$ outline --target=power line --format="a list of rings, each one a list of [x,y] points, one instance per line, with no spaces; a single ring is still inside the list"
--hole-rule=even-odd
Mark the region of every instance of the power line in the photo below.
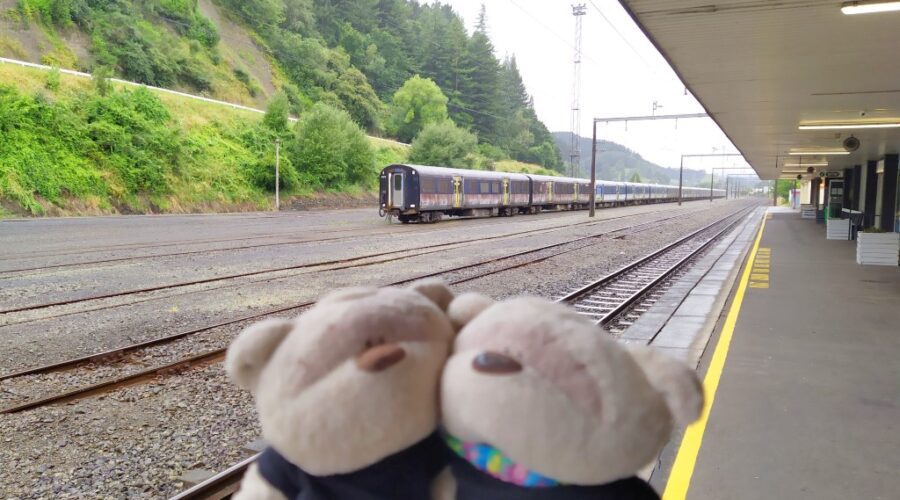
[[[594,2],[593,0],[588,0],[591,5],[599,14],[604,20],[615,32],[619,37],[633,52],[652,73],[654,71],[650,64],[646,60],[643,56],[628,40],[608,18]]]
[[[519,4],[514,0],[509,0],[512,4],[528,16],[536,23],[552,34],[570,48],[575,48],[573,44],[564,37],[559,34],[530,12]],[[602,69],[602,65],[597,61],[590,57],[585,57],[591,62],[595,64]]]

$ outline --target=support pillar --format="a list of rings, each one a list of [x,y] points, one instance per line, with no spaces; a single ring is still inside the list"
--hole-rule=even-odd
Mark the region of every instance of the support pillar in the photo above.
[[[877,161],[869,161],[863,167],[862,171],[860,189],[860,209],[864,214],[864,227],[867,228],[874,225],[874,217],[876,205],[877,190],[876,181],[876,175]]]
[[[897,187],[898,165],[898,155],[886,155],[884,159],[884,164],[883,173],[878,174],[879,179],[878,188],[881,192],[881,206],[875,208],[881,215],[881,229],[885,231],[891,232],[895,229],[896,207]]]

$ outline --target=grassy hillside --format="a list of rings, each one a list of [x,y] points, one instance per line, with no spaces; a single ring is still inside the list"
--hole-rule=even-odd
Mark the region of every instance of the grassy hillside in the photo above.
[[[265,209],[271,206],[274,163],[274,147],[271,134],[265,127],[263,114],[149,89],[10,64],[0,64],[0,215],[70,215],[83,214],[230,211]],[[299,172],[282,192],[284,197],[321,197],[323,192],[359,194],[374,191],[378,170],[386,164],[406,162],[409,147],[392,140],[368,137],[374,159],[361,178],[353,182],[325,182],[308,172]],[[491,161],[477,154],[475,167],[550,175],[555,173],[536,165],[511,160]],[[284,148],[281,155],[283,172],[289,171],[292,152]],[[99,90],[104,84],[111,87],[103,93]]]
[[[323,102],[346,111],[357,124],[372,134],[395,133],[388,122],[395,93],[416,74],[433,81],[447,98],[447,112],[454,123],[476,134],[479,144],[493,157],[499,155],[560,170],[560,154],[547,128],[538,118],[514,57],[498,59],[488,36],[489,24],[484,8],[473,33],[467,32],[462,19],[447,5],[404,0],[113,0],[0,0],[0,56],[93,73],[103,68],[116,77],[153,86],[184,91],[262,108],[277,91],[286,94],[293,113],[300,114]]]
[[[7,214],[56,214],[227,211],[265,208],[270,205],[271,192],[253,180],[274,161],[271,142],[260,143],[261,114],[169,94],[115,84],[105,97],[98,94],[91,79],[0,63],[0,198]],[[334,186],[333,191],[357,191],[369,189],[375,184],[377,165],[405,160],[405,147],[394,142],[371,138],[377,163],[367,181],[357,186]],[[299,184],[286,191],[285,196],[312,194],[310,185]]]

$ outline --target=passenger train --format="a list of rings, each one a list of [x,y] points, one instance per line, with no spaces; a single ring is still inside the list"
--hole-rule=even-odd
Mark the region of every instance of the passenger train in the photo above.
[[[590,208],[591,182],[585,179],[533,175],[529,174],[471,170],[404,164],[395,164],[384,168],[380,176],[380,213],[398,217],[401,222],[436,222],[444,216],[509,216],[551,210],[574,210]],[[678,186],[672,186],[599,180],[594,184],[596,207],[634,204],[670,202],[678,200]],[[710,197],[710,189],[691,187],[682,187],[682,200],[706,199]],[[725,190],[716,189],[712,191],[713,198],[722,198]]]

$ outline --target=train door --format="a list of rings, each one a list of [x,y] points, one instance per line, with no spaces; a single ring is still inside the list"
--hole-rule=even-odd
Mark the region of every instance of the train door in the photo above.
[[[502,205],[510,205],[510,189],[509,182],[510,182],[508,178],[502,178]]]
[[[461,208],[463,203],[463,193],[462,178],[456,175],[453,179],[454,201],[454,208]]]
[[[403,208],[404,204],[404,176],[402,172],[393,172],[388,174],[389,191],[389,205],[392,207]]]
[[[552,202],[553,200],[553,182],[548,180],[547,185],[547,202]]]

